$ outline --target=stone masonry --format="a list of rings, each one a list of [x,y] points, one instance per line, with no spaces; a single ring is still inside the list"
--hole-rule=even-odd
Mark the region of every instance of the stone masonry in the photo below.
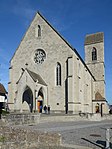
[[[14,54],[10,62],[10,67],[9,96],[9,106],[12,111],[18,111],[22,112],[27,111],[33,112],[35,111],[39,111],[39,107],[38,103],[44,107],[45,105],[49,106],[52,112],[80,113],[80,112],[85,113],[95,113],[95,107],[97,103],[93,106],[97,90],[102,85],[101,95],[105,98],[104,92],[105,88],[104,83],[99,85],[97,81],[97,75],[94,75],[93,71],[89,68],[75,49],[59,34],[41,14],[37,13],[34,18]],[[37,33],[38,28],[41,28],[41,36]],[[59,76],[62,84],[57,85],[57,77],[59,82]],[[57,63],[60,67],[60,74],[57,70]],[[43,62],[37,63],[41,58]],[[106,106],[106,101],[103,100],[103,102]],[[40,55],[37,54],[39,49]],[[103,64],[101,68],[103,72]],[[104,110],[105,114],[108,111]],[[34,57],[34,56],[36,56],[36,62]],[[44,60],[42,55],[44,54]],[[101,53],[99,57],[103,55],[101,55]],[[102,75],[104,74],[102,71]]]
[[[60,146],[61,142],[61,136],[58,134],[52,133],[54,134],[50,133],[43,133],[35,131],[20,129],[21,128],[16,128],[9,126],[5,126],[3,122],[2,124],[0,120],[0,149],[24,149],[22,148],[27,149],[37,149],[41,147],[42,149],[47,148],[53,148],[54,145],[54,148],[58,148]]]

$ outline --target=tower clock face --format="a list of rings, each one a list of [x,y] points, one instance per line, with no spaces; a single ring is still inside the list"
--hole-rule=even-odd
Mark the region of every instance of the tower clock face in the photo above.
[[[44,51],[45,50],[39,49],[37,50],[36,51],[34,57],[34,62],[38,64],[42,64],[44,61],[46,57],[46,55]]]

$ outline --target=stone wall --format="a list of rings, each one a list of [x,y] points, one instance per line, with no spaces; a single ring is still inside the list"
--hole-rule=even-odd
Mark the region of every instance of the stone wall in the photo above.
[[[19,114],[15,113],[17,114],[12,113],[6,116],[3,116],[2,119],[7,123],[10,125],[18,125],[33,124],[37,124],[38,123],[40,118],[40,114],[39,113],[33,114],[35,113],[29,114],[31,113],[27,114],[29,113],[17,113]]]
[[[16,128],[5,126],[1,126],[0,129],[0,149],[35,149],[39,148],[43,146],[46,148],[51,146],[55,146],[55,147],[60,145],[61,143],[61,138],[60,134],[42,133],[37,131],[25,130],[20,128]]]
[[[50,105],[51,110],[58,111],[65,111],[65,101],[68,100],[68,111],[75,113],[78,113],[79,111],[86,112],[92,112],[92,106],[91,108],[92,102],[91,79],[92,77],[86,67],[83,61],[80,57],[78,53],[54,30],[41,15],[37,13],[37,14],[25,34],[25,35],[17,49],[11,61],[10,66],[10,70],[9,75],[10,73],[9,88],[9,108],[12,110],[25,110],[29,108],[29,104],[23,104],[23,95],[25,90],[27,86],[31,89],[33,96],[33,110],[37,110],[37,104],[35,103],[35,99],[38,99],[38,94],[41,88],[43,95],[44,99],[43,101],[43,105]],[[46,57],[45,61],[41,64],[37,65],[34,60],[35,53],[37,49],[42,49],[46,53]],[[39,75],[44,81],[47,85],[47,87],[41,83],[35,82],[30,75],[26,72],[26,68],[31,71]],[[56,70],[57,62],[61,64],[61,86],[56,86]],[[38,28],[40,24],[42,32],[41,37],[36,37],[35,32]],[[14,99],[16,99],[15,101],[14,103]],[[88,105],[88,107],[84,105]],[[86,89],[88,92],[87,94]],[[68,77],[67,75],[68,72]]]

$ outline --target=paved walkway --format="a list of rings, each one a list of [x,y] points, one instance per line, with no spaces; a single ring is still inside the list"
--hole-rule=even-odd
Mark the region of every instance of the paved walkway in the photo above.
[[[89,148],[100,149],[104,148],[105,144],[105,136],[106,128],[111,128],[112,126],[112,120],[97,122],[87,121],[74,121],[58,122],[54,120],[54,122],[51,122],[47,121],[43,123],[40,123],[36,125],[22,126],[20,127],[24,127],[26,129],[32,129],[36,131],[49,132],[53,133],[56,132],[61,134],[62,138],[62,143],[67,146],[67,145],[72,147],[72,146],[76,148],[77,149],[85,149]],[[112,136],[112,130],[110,130],[110,136]],[[112,144],[112,137],[110,141]],[[112,145],[111,143],[111,147],[112,149]],[[82,147],[79,147],[80,146]]]

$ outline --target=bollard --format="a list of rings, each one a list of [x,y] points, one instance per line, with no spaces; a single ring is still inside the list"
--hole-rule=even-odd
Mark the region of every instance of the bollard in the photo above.
[[[106,149],[110,149],[110,137],[109,128],[107,128],[106,131]]]

